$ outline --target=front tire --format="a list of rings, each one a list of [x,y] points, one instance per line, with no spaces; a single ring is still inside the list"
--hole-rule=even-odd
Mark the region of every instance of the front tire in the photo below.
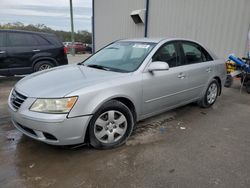
[[[218,81],[215,79],[213,79],[210,83],[203,97],[199,102],[200,107],[205,108],[211,107],[216,101],[220,90],[220,87]]]
[[[130,110],[127,106],[120,102],[115,100],[111,100],[103,105],[93,116],[90,122],[89,127],[89,131],[90,143],[94,148],[99,149],[108,149],[120,146],[121,145],[126,142],[132,131],[134,126],[134,121],[133,116]]]

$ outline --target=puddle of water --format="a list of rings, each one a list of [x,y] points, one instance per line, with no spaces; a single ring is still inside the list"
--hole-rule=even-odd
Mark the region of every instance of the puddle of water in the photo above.
[[[0,141],[0,143],[3,143],[0,149],[4,151],[12,151],[14,150],[15,152],[18,143],[19,143],[22,137],[22,133],[21,133],[17,130],[13,129],[13,130],[6,131],[3,133],[0,132],[1,138],[4,139]]]

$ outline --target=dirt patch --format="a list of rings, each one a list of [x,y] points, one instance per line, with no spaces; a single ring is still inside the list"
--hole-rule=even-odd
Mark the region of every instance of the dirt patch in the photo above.
[[[176,114],[171,112],[167,114],[166,113],[155,117],[150,118],[140,122],[138,122],[131,136],[127,142],[126,141],[126,145],[130,145],[145,144],[153,142],[155,142],[162,139],[166,134],[174,128],[175,123],[172,122],[176,119],[175,118]]]

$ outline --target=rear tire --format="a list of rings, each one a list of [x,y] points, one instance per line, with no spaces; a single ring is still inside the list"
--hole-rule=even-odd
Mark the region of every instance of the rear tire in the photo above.
[[[208,108],[212,106],[216,101],[220,91],[220,87],[218,81],[215,79],[213,79],[210,83],[203,97],[198,103],[200,107],[204,108]]]
[[[34,72],[45,70],[49,69],[54,67],[54,64],[49,61],[40,61],[36,63],[34,67]]]
[[[224,85],[224,87],[230,88],[232,86],[233,82],[233,77],[231,75],[227,75],[226,81]]]
[[[103,105],[93,116],[90,122],[89,127],[89,135],[90,143],[94,148],[99,149],[109,149],[120,146],[120,145],[124,144],[130,135],[133,129],[134,125],[134,121],[133,116],[130,110],[127,106],[120,102],[115,100],[111,100]]]
[[[250,93],[250,80],[248,82],[247,80],[245,87],[246,85],[246,90],[249,95]]]

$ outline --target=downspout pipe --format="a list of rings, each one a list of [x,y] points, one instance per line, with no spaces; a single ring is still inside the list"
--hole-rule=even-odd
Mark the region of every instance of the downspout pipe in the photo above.
[[[95,6],[95,2],[94,1],[96,0],[92,0],[92,54],[95,53],[95,10],[94,12]]]
[[[75,41],[74,32],[74,24],[73,13],[73,9],[72,0],[70,0],[70,15],[71,29],[71,40],[72,44],[71,53],[74,57],[75,55],[75,50],[74,45]]]
[[[249,27],[248,38],[248,58],[250,58],[250,29]]]
[[[146,0],[146,5],[145,20],[145,24],[144,33],[144,37],[148,37],[148,21],[149,7],[149,0]]]

